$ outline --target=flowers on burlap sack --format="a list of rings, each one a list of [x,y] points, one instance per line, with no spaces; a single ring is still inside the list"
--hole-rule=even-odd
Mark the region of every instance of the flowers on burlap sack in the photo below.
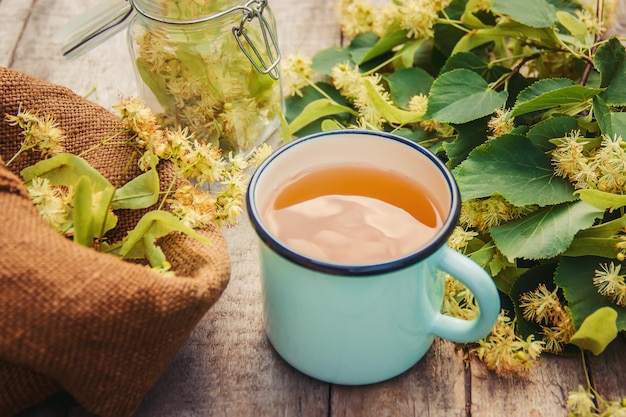
[[[17,114],[4,116],[10,125],[20,127],[24,139],[17,153],[7,161],[7,167],[24,152],[39,151],[44,159],[22,170],[21,174],[36,207],[53,229],[80,244],[125,258],[146,259],[154,270],[165,272],[171,268],[163,252],[156,244],[157,239],[172,231],[179,231],[210,245],[210,241],[193,230],[213,225],[233,225],[243,210],[244,199],[248,178],[246,168],[257,165],[272,151],[268,144],[263,144],[246,155],[223,155],[220,149],[209,143],[200,142],[185,128],[162,128],[151,110],[140,98],[124,97],[113,108],[120,115],[119,128],[92,147],[77,155],[63,152],[64,132],[48,114],[40,116],[20,107]],[[102,146],[125,145],[132,149],[127,166],[137,164],[142,173],[124,184],[112,184],[82,158]],[[135,227],[119,242],[109,242],[105,234],[116,227],[118,219],[114,209],[147,209]],[[168,161],[174,168],[174,178],[159,178],[157,167],[161,161]],[[161,184],[165,179],[169,184]]]

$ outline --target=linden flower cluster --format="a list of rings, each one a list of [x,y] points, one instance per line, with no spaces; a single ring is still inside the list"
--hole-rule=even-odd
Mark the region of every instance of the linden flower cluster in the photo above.
[[[474,229],[480,232],[488,232],[489,228],[498,226],[514,219],[520,218],[536,209],[534,206],[528,206],[518,207],[511,204],[503,197],[499,195],[496,195],[486,198],[466,200],[462,204],[459,221],[464,227]]]
[[[544,284],[540,284],[536,290],[527,292],[520,296],[520,307],[523,311],[523,317],[530,322],[534,322],[540,325],[546,351],[557,353],[562,352],[565,344],[567,344],[575,332],[575,330],[569,310],[567,306],[563,306],[557,294],[557,290],[552,291],[548,290]]]
[[[407,36],[416,39],[428,39],[434,36],[433,28],[438,19],[439,13],[448,5],[449,1],[435,0],[403,0],[386,3],[380,7],[376,7],[367,0],[339,0],[336,4],[336,10],[341,19],[340,23],[342,31],[346,36],[351,37],[367,32],[372,32],[382,37],[389,29],[398,27],[408,31]]]
[[[45,157],[54,155],[63,152],[63,148],[62,143],[65,138],[62,130],[58,128],[56,122],[48,116],[41,117],[19,108],[17,115],[6,115],[6,119],[11,126],[20,126],[24,139],[19,150],[6,164],[8,166],[20,155],[24,152],[37,149],[41,151],[41,155]]]
[[[538,359],[544,349],[544,342],[535,340],[533,335],[528,336],[525,340],[519,337],[515,332],[515,324],[513,320],[507,316],[505,311],[501,311],[496,323],[489,336],[484,339],[479,341],[477,347],[471,349],[477,356],[481,360],[485,363],[488,369],[493,371],[500,375],[510,375],[523,376],[529,373],[538,362]]]
[[[382,79],[381,75],[376,73],[370,74],[362,74],[358,68],[353,67],[346,63],[337,65],[332,70],[332,78],[334,86],[338,89],[343,96],[353,101],[355,107],[359,114],[357,123],[362,127],[377,130],[381,130],[386,121],[368,95],[365,85],[366,82],[370,82],[380,97],[389,102],[392,102],[389,94],[382,85]]]
[[[596,392],[595,394],[591,392],[591,389],[586,390],[580,385],[577,391],[573,391],[568,394],[567,407],[571,417],[622,417],[626,416],[626,397],[620,401],[609,401],[605,400]],[[601,405],[597,407],[596,401]]]
[[[260,145],[247,155],[229,153],[228,159],[224,159],[221,150],[212,144],[198,141],[187,128],[162,129],[158,123],[155,115],[142,99],[135,97],[126,97],[113,107],[120,115],[124,127],[134,134],[135,144],[143,153],[138,162],[141,169],[146,170],[152,166],[154,157],[163,160],[169,160],[177,166],[179,175],[197,184],[198,187],[191,186],[178,188],[167,201],[171,206],[171,210],[187,225],[193,227],[203,227],[213,222],[229,225],[234,223],[243,210],[244,200],[248,177],[243,171],[248,167],[257,165],[273,151],[268,144]],[[210,184],[216,189],[208,190],[201,190],[205,184]]]
[[[242,51],[231,31],[233,23],[226,18],[225,26],[210,24],[198,31],[197,25],[187,28],[183,25],[155,28],[149,28],[136,25],[133,29],[137,69],[144,85],[156,99],[163,110],[160,116],[161,125],[173,127],[179,126],[188,127],[199,141],[211,143],[226,151],[249,152],[259,140],[277,127],[282,100],[279,82],[257,70]],[[164,15],[191,19],[195,17],[208,15],[229,9],[232,5],[231,1],[218,0],[213,1],[178,0],[171,2],[160,2]],[[258,29],[251,23],[246,26],[246,34],[259,45],[264,45]]]
[[[611,138],[607,135],[602,136],[600,146],[589,150],[585,149],[585,145],[589,144],[589,140],[581,137],[580,131],[573,131],[560,140],[557,147],[552,153],[552,158],[555,174],[568,179],[576,189],[595,189],[616,194],[624,194],[626,190],[626,145],[621,136],[615,135]]]

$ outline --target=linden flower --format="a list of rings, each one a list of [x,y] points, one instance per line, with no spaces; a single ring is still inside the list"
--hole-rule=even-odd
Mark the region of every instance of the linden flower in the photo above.
[[[69,202],[72,201],[72,191],[65,188],[53,186],[48,179],[35,177],[28,185],[27,189],[32,200],[45,221],[55,230],[64,235],[69,230],[69,220],[71,212]]]
[[[590,416],[594,415],[593,409],[595,411],[594,397],[591,393],[586,390],[581,386],[579,386],[577,391],[570,392],[568,396],[567,403],[567,407],[570,412],[576,416]]]
[[[569,310],[566,306],[563,306],[557,294],[557,288],[553,291],[548,290],[544,284],[540,284],[536,290],[527,292],[520,296],[520,307],[523,311],[523,316],[526,320],[534,322],[541,326],[546,351],[557,353],[561,352],[564,346],[571,338],[574,334],[575,330]]]
[[[19,150],[12,158],[7,161],[6,166],[10,165],[19,155],[26,151],[34,149],[39,149],[43,157],[55,155],[64,151],[62,144],[65,138],[62,130],[58,128],[54,119],[48,116],[40,117],[20,108],[16,115],[6,115],[5,117],[9,125],[14,126],[19,126],[22,130],[22,134],[24,139]]]
[[[408,30],[408,37],[412,37],[418,39],[429,39],[435,36],[433,28],[440,12],[447,2],[439,0],[405,0],[399,4],[399,12],[401,17],[400,22],[400,28]]]
[[[450,247],[456,250],[460,250],[464,249],[473,238],[479,234],[473,231],[467,230],[460,226],[456,226],[448,240],[448,243]]]
[[[123,97],[119,103],[113,105],[112,108],[118,112],[125,127],[134,132],[137,136],[137,141],[139,145],[146,146],[147,143],[158,128],[157,119],[151,110],[141,98],[135,97]]]
[[[210,194],[201,191],[197,189],[192,185],[187,185],[177,189],[169,200],[171,212],[180,218],[184,224],[192,228],[201,228],[206,227],[214,223],[216,217],[215,200]]]
[[[510,109],[496,109],[494,117],[491,117],[487,124],[488,128],[492,131],[494,137],[497,137],[506,134],[510,133],[515,127],[513,118],[510,117]]]
[[[296,96],[302,97],[302,90],[305,86],[309,85],[314,74],[314,70],[312,68],[312,62],[311,58],[298,53],[297,55],[290,55],[283,61],[282,76],[282,84],[285,96],[287,97]]]
[[[342,33],[346,36],[351,38],[371,30],[375,16],[376,15],[374,6],[368,0],[338,0],[335,6],[336,13],[339,18]]]
[[[514,328],[515,323],[502,311],[499,316],[495,325],[490,334],[485,338],[478,342],[478,347],[470,349],[486,364],[488,369],[494,371],[498,374],[503,375],[512,375],[523,376],[529,373],[537,362],[537,360],[543,350],[543,342],[534,340],[534,336],[530,335],[527,339],[523,339],[516,335]]]
[[[626,288],[625,275],[620,275],[621,268],[620,264],[616,265],[612,262],[609,264],[600,264],[600,270],[595,270],[595,276],[593,279],[593,284],[597,287],[598,293],[609,298],[614,303],[621,307],[626,307]]]

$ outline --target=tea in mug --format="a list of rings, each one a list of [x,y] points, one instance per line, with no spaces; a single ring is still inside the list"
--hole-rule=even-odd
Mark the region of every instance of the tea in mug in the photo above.
[[[434,200],[422,186],[402,173],[363,164],[342,164],[318,167],[301,172],[290,181],[278,187],[264,211],[264,217],[272,233],[287,247],[306,256],[333,263],[357,265],[373,264],[397,259],[410,254],[425,246],[436,235],[442,224],[441,215],[434,205]]]

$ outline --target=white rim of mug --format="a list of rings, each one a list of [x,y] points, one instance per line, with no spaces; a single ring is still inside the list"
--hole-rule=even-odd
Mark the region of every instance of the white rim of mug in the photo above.
[[[271,249],[280,256],[296,264],[312,270],[334,275],[349,276],[365,276],[391,272],[405,268],[426,258],[446,244],[457,223],[460,211],[461,200],[459,190],[452,174],[442,161],[431,151],[415,142],[398,135],[386,132],[357,129],[342,130],[321,132],[308,135],[294,140],[278,149],[267,158],[252,174],[246,196],[247,211],[252,225],[259,238]],[[438,233],[423,247],[417,251],[403,257],[376,264],[338,264],[306,256],[287,247],[265,229],[260,220],[262,217],[259,209],[253,198],[259,178],[270,163],[275,159],[300,143],[326,136],[337,136],[343,134],[377,136],[397,141],[418,151],[427,158],[437,167],[447,183],[451,199],[448,213]]]

